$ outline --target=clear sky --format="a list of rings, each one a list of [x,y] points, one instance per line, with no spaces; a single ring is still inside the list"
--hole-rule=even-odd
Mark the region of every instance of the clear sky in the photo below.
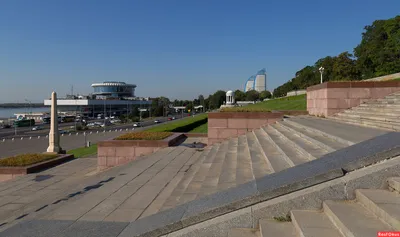
[[[53,89],[63,96],[69,92],[72,84],[75,92],[86,94],[92,92],[91,83],[112,80],[137,84],[136,95],[141,96],[166,96],[173,99],[192,99],[201,94],[207,96],[219,89],[242,89],[247,78],[262,68],[267,68],[267,87],[271,90],[293,77],[295,72],[307,65],[313,64],[317,59],[330,55],[336,55],[344,51],[351,51],[359,43],[364,26],[371,24],[374,20],[391,18],[400,13],[400,0],[239,0],[117,0],[0,0],[0,102],[22,102],[27,99],[39,102],[50,96]]]

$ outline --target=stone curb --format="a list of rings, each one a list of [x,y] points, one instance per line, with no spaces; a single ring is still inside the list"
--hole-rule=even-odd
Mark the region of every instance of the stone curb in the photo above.
[[[60,155],[59,157],[49,160],[23,167],[10,167],[0,166],[0,174],[26,174],[33,173],[41,171],[45,169],[51,168],[68,161],[74,159],[74,155],[70,154],[63,154],[65,155]]]

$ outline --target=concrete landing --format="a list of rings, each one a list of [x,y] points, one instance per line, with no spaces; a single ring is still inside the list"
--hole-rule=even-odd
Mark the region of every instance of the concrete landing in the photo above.
[[[5,182],[0,183],[0,231],[4,231],[0,236],[54,236],[54,231],[62,231],[56,236],[116,236],[129,222],[158,212],[170,194],[190,167],[200,156],[202,152],[185,146],[164,148],[153,154],[120,167],[116,167],[97,174],[97,158],[78,159],[38,174],[33,174]],[[200,142],[193,138],[187,142]],[[18,226],[23,221],[23,227]]]

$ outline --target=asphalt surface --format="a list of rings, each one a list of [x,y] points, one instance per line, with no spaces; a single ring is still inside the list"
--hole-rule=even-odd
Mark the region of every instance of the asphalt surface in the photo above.
[[[69,150],[85,146],[85,142],[89,141],[92,143],[96,143],[100,141],[111,139],[115,137],[128,131],[132,131],[132,127],[136,131],[147,129],[150,127],[161,125],[153,123],[156,118],[153,120],[142,122],[142,127],[138,128],[134,128],[132,124],[128,125],[115,126],[107,128],[104,133],[104,128],[98,129],[97,131],[85,132],[86,135],[83,135],[83,132],[79,132],[78,135],[76,133],[66,134],[60,136],[60,144],[63,149]],[[14,138],[15,139],[7,138],[0,138],[0,158],[2,158],[25,153],[34,153],[45,152],[48,146],[48,141],[47,132],[41,135],[35,134],[36,135],[22,137]],[[165,121],[160,124],[172,122],[165,118],[160,118],[159,121]],[[182,117],[177,117],[176,117],[178,121]]]
[[[35,131],[31,131],[31,127],[25,127],[17,128],[17,135],[15,135],[15,131],[14,128],[2,129],[0,127],[0,138],[13,138],[11,137],[18,138],[23,137],[36,136],[40,135],[41,136],[46,135],[49,133],[49,129],[50,125],[48,124],[39,124],[35,126],[40,126],[44,128],[43,130]],[[169,120],[165,117],[158,117],[148,121],[140,122],[144,125],[142,126],[147,126],[153,124],[154,124],[154,120],[158,120],[164,122]],[[114,125],[109,127],[114,129],[116,128],[121,129],[132,128],[133,124],[134,123],[129,123],[131,124]],[[59,127],[60,129],[69,128],[75,125],[75,122],[70,122],[68,123],[59,123]],[[104,118],[100,120],[96,119],[94,120],[89,120],[88,123],[97,122],[104,122]],[[95,129],[90,129],[90,131],[102,131],[105,129],[103,128],[99,128]],[[182,117],[181,113],[178,115],[172,115],[174,116],[178,119]],[[182,116],[187,117],[188,113],[186,113]]]

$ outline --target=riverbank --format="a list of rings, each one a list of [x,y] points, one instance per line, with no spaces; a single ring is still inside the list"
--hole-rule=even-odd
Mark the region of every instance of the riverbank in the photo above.
[[[42,106],[43,107],[38,107],[32,108],[34,107],[24,106],[26,107],[14,108],[1,108],[0,106],[0,118],[11,118],[15,117],[14,114],[23,113],[35,113],[46,112],[50,112],[50,109],[51,108]]]

